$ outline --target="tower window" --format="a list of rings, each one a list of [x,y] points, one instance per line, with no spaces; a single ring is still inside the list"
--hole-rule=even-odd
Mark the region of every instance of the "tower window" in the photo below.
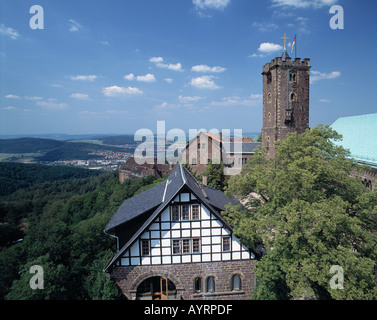
[[[200,277],[196,277],[198,278],[195,278],[194,283],[194,289],[196,293],[200,293],[202,290],[202,279]]]
[[[183,205],[182,208],[182,220],[189,220],[189,205]]]
[[[271,113],[269,111],[268,116],[268,121],[271,122]]]
[[[150,255],[149,240],[142,240],[142,254],[143,256],[147,256]]]
[[[196,238],[192,239],[192,252],[195,253],[199,253],[200,251],[200,240],[199,238]]]
[[[230,237],[226,236],[227,237],[223,237],[223,249],[224,253],[226,251],[230,251]]]
[[[192,204],[192,220],[199,220],[199,206],[198,204],[194,204],[193,206]]]
[[[268,103],[271,103],[272,99],[271,93],[268,93],[267,99]]]
[[[172,205],[172,221],[179,221],[179,207],[178,205],[174,205],[173,207]]]
[[[180,240],[173,240],[173,254],[180,254],[181,252]]]
[[[290,100],[292,101],[296,101],[296,94],[295,93],[291,93],[290,96]]]
[[[294,82],[296,82],[296,73],[290,73],[289,77],[289,81]]]
[[[190,239],[186,239],[182,240],[182,249],[183,253],[190,253]]]
[[[208,277],[206,282],[207,286],[207,292],[214,292],[214,278],[215,277],[212,276]]]
[[[238,274],[234,274],[236,275],[233,275],[232,280],[232,290],[240,290],[241,288],[241,280],[239,275]]]

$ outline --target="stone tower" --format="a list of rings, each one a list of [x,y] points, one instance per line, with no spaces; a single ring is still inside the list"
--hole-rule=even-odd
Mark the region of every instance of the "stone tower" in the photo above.
[[[287,53],[286,44],[285,42],[282,57],[278,57],[263,66],[263,118],[262,141],[262,146],[267,152],[267,157],[275,158],[275,142],[284,139],[288,132],[304,133],[309,126],[309,95],[310,59],[305,58],[302,62],[300,58],[291,59]],[[284,36],[284,42],[288,38]]]

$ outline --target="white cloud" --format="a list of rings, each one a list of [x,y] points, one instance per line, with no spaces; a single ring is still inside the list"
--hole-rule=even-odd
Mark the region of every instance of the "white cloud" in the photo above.
[[[27,100],[42,100],[43,98],[38,96],[34,96],[30,97],[28,96],[23,97]]]
[[[312,84],[313,83],[320,80],[329,79],[333,79],[337,78],[341,76],[341,72],[337,71],[334,71],[330,73],[322,73],[318,71],[311,71],[310,83]]]
[[[175,104],[164,102],[160,104],[155,106],[154,109],[154,111],[158,113],[162,113],[164,114],[168,113],[168,111],[177,109],[181,108],[181,105],[179,104]]]
[[[10,99],[20,99],[22,98],[16,95],[10,94],[9,94],[5,96],[5,98]]]
[[[230,4],[231,0],[193,0],[193,2],[194,6],[198,9],[214,9],[221,10],[228,6]]]
[[[329,103],[332,101],[328,99],[320,99],[320,102],[323,103]]]
[[[163,62],[163,58],[161,57],[153,57],[148,61],[155,63],[159,63]]]
[[[206,65],[196,65],[191,68],[191,71],[197,72],[214,73],[220,73],[226,71],[226,68],[225,68],[218,66],[210,67]]]
[[[273,23],[267,23],[263,22],[263,23],[254,22],[253,25],[256,28],[260,31],[264,32],[268,32],[274,30],[278,28],[278,25],[277,25]]]
[[[0,24],[0,35],[4,35],[10,37],[10,38],[15,40],[19,37],[19,33],[14,29],[9,27],[7,27],[3,24]]]
[[[171,78],[165,78],[164,81],[166,81],[168,83],[173,83],[174,80]]]
[[[155,63],[157,67],[171,70],[176,71],[183,71],[181,63],[173,64],[166,64],[162,62],[165,60],[161,57],[153,57],[148,61]]]
[[[185,104],[194,102],[207,98],[205,97],[195,96],[189,97],[191,96],[182,96],[181,94],[178,98],[181,103],[185,103]]]
[[[156,80],[155,76],[153,74],[149,74],[142,76],[136,76],[132,73],[129,74],[124,76],[123,78],[127,80],[131,81],[135,80],[141,82],[155,82]]]
[[[339,1],[337,0],[286,0],[272,0],[273,5],[278,6],[288,7],[299,8],[314,8],[316,9],[321,8],[325,6],[331,6]]]
[[[210,76],[206,75],[207,76],[203,76],[191,79],[191,86],[196,87],[202,89],[218,89],[220,88],[218,85],[217,86],[213,80],[214,76]]]
[[[266,53],[270,53],[283,50],[283,47],[281,45],[267,42],[263,43],[261,43],[259,48],[258,49],[259,52]]]
[[[131,81],[135,79],[135,75],[132,73],[129,74],[124,76],[123,78],[127,80]]]
[[[260,53],[254,53],[248,56],[249,57],[251,58],[258,57],[264,58],[267,54],[270,54],[274,52],[283,50],[283,48],[281,45],[267,42],[263,42],[265,43],[261,43],[258,49],[258,52]]]
[[[12,106],[8,106],[6,107],[1,107],[0,110],[8,110],[6,111],[15,110],[18,108]]]
[[[82,28],[82,25],[76,21],[72,19],[70,19],[69,21],[68,19],[70,29],[68,29],[72,32],[75,32],[80,31],[78,30]]]
[[[208,105],[213,106],[226,106],[224,107],[231,106],[243,106],[256,107],[261,105],[262,103],[262,94],[251,94],[250,96],[246,98],[242,98],[238,96],[225,97],[220,101],[213,101]]]
[[[65,109],[69,106],[67,104],[63,103],[54,102],[57,100],[55,99],[50,99],[47,101],[39,101],[38,100],[37,105],[48,108],[48,109],[52,109],[59,110]]]
[[[88,100],[89,98],[88,94],[80,93],[74,93],[69,96],[72,98],[82,100]]]
[[[137,76],[136,79],[137,81],[142,82],[155,82],[156,80],[155,76],[152,74],[148,74],[144,76]]]
[[[90,81],[92,82],[96,80],[97,78],[97,76],[95,75],[79,75],[75,76],[70,76],[71,80],[86,81]]]
[[[132,95],[143,94],[143,90],[142,92],[140,89],[133,87],[123,87],[115,86],[111,86],[103,89],[103,94],[106,96],[110,97],[123,96]]]

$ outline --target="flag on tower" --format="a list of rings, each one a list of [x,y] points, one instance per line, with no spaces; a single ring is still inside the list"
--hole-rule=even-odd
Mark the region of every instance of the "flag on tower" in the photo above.
[[[293,53],[293,50],[296,43],[296,34],[295,36],[292,44],[292,48],[291,53]]]

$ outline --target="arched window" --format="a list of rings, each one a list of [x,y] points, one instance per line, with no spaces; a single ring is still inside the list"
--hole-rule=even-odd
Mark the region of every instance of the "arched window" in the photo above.
[[[241,279],[239,275],[240,274],[234,274],[232,278],[232,290],[241,290]]]
[[[296,94],[295,93],[291,93],[290,96],[290,100],[292,101],[296,101]]]
[[[213,292],[215,291],[214,287],[215,285],[214,278],[215,277],[212,276],[208,277],[206,282],[207,292]]]
[[[196,293],[200,293],[202,290],[202,281],[201,277],[197,277],[196,279],[195,277],[194,284],[194,290]]]

